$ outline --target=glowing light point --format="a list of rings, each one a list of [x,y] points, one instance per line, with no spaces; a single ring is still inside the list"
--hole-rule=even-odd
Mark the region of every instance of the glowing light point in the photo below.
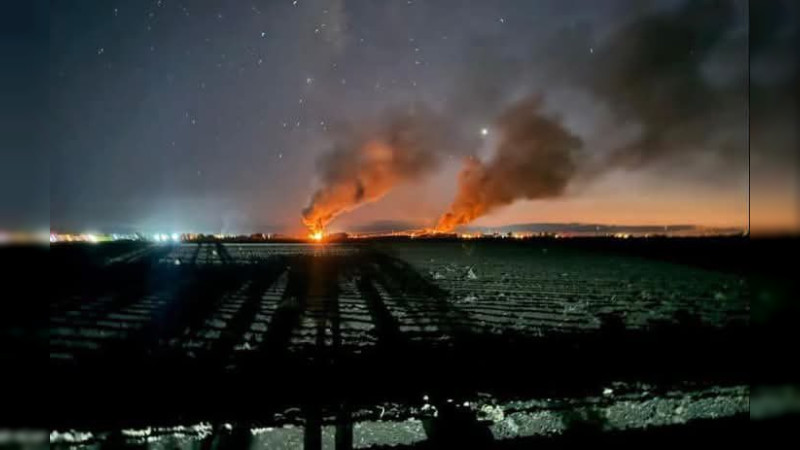
[[[488,128],[482,128],[481,131],[480,130],[482,136],[487,136],[489,132]]]
[[[322,231],[318,231],[314,232],[309,235],[310,239],[311,239],[318,242],[322,241],[322,240],[324,236]]]

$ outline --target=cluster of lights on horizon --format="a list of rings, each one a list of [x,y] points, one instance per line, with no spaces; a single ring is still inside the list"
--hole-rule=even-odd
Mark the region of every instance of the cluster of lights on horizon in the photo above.
[[[147,241],[160,243],[175,242],[179,242],[183,241],[186,235],[175,233],[165,234],[167,233],[157,233],[147,236],[138,233],[132,234],[120,234],[116,233],[108,234],[91,232],[77,233],[63,233],[51,232],[49,235],[49,243],[76,242],[97,243],[119,241]]]
[[[695,229],[660,233],[642,232],[603,232],[599,230],[593,231],[535,232],[529,231],[504,233],[476,231],[444,233],[426,229],[367,233],[325,233],[322,229],[303,236],[274,234],[202,234],[188,233],[120,234],[116,233],[108,234],[92,232],[76,233],[65,233],[49,232],[49,244],[66,243],[86,243],[95,244],[119,241],[136,241],[160,244],[191,242],[207,239],[223,240],[232,239],[257,242],[262,241],[305,241],[313,243],[323,243],[344,240],[356,240],[395,237],[415,239],[438,238],[468,240],[493,239],[507,239],[522,240],[539,237],[560,238],[585,237],[599,237],[620,239],[662,237],[739,235],[747,235],[747,231],[722,230],[699,228]],[[45,238],[46,232],[25,234],[4,232],[0,231],[0,244],[46,242]]]

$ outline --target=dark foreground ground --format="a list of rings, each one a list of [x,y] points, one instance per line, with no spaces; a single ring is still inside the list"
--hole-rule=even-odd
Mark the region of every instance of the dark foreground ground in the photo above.
[[[35,408],[21,408],[9,418],[19,425],[49,428],[51,445],[141,445],[174,447],[365,448],[385,445],[520,448],[558,445],[579,439],[637,442],[674,439],[687,435],[734,439],[749,419],[751,381],[778,384],[796,379],[763,347],[753,356],[752,345],[792,336],[775,326],[792,306],[793,284],[775,261],[764,261],[751,271],[747,261],[795,248],[795,241],[752,244],[748,239],[697,240],[615,241],[447,242],[305,245],[212,243],[152,246],[129,243],[54,246],[48,250],[5,249],[6,273],[39,266],[40,276],[27,281],[15,276],[19,299],[49,296],[46,325],[31,319],[33,332],[10,332],[17,343],[11,362],[47,379],[47,397]],[[49,362],[45,368],[17,349],[48,348]],[[30,379],[18,379],[19,393],[27,396]],[[750,315],[753,298],[767,306]],[[753,360],[762,364],[754,374]]]

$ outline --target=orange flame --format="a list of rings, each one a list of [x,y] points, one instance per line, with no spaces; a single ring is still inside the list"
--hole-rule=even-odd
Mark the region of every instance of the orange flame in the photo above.
[[[399,149],[380,141],[369,141],[358,149],[359,157],[348,176],[329,184],[315,193],[309,206],[303,213],[303,222],[312,234],[322,231],[324,227],[341,214],[349,211],[363,204],[378,200],[402,180],[403,176],[397,172],[394,166]]]
[[[534,96],[520,102],[504,113],[497,122],[500,138],[493,157],[485,162],[469,157],[459,175],[459,189],[448,211],[440,217],[435,229],[440,232],[449,232],[497,209],[521,199],[534,200],[559,197],[563,194],[576,172],[576,153],[582,146],[582,140],[565,129],[559,121],[541,113],[541,98]]]
[[[379,200],[398,185],[415,181],[432,172],[438,167],[440,147],[444,145],[440,137],[443,133],[436,116],[414,108],[412,112],[397,114],[393,113],[385,117],[379,117],[374,125],[368,123],[359,131],[336,143],[333,150],[318,161],[321,185],[313,194],[308,205],[302,212],[303,222],[312,234],[325,228],[340,215],[351,211],[365,204]]]

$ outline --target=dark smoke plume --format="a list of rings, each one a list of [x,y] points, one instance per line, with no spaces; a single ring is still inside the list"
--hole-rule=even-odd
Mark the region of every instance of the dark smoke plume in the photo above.
[[[463,58],[468,66],[456,74],[445,118],[472,126],[487,116],[498,117],[499,142],[490,161],[469,158],[459,177],[459,191],[448,212],[441,217],[436,229],[446,231],[520,199],[541,199],[561,196],[577,178],[588,180],[615,169],[637,170],[657,166],[665,176],[689,176],[695,160],[712,161],[702,174],[704,181],[716,177],[738,180],[747,175],[747,8],[745,2],[698,0],[629,14],[606,30],[562,28],[552,40],[540,39],[529,43],[530,53],[523,58],[503,39],[489,39],[472,46],[476,53]],[[378,145],[397,133],[394,126],[382,127],[371,137],[363,137],[357,144],[341,147],[321,165],[324,185],[304,214],[305,223],[313,229],[326,225],[333,217],[366,201],[376,200],[398,184],[435,171],[444,144],[462,154],[471,154],[472,148],[461,145],[454,127],[434,127],[411,120],[399,129],[424,130],[426,138],[406,140],[400,145]],[[579,93],[609,115],[592,119],[607,124],[608,135],[594,138],[613,143],[605,146],[588,140],[584,146],[578,136],[589,138],[542,114],[542,102],[558,110],[551,94],[556,90]],[[540,91],[544,97],[509,103],[509,99]],[[750,55],[754,60],[763,49],[753,47]],[[374,159],[375,148],[389,157]],[[410,146],[410,153],[399,150]]]
[[[358,130],[345,134],[335,145],[333,149],[318,161],[321,186],[313,195],[309,205],[303,210],[303,221],[312,233],[321,232],[334,218],[363,204],[377,200],[399,184],[420,179],[438,168],[441,154],[448,149],[444,139],[453,142],[453,132],[448,133],[449,124],[432,111],[416,108],[410,112],[388,113],[372,125],[364,125]]]
[[[576,153],[582,146],[581,140],[563,128],[559,122],[541,114],[541,98],[531,97],[512,106],[498,120],[496,125],[502,137],[491,161],[484,163],[473,157],[468,158],[459,176],[459,191],[448,212],[439,219],[435,231],[447,232],[460,225],[468,223],[500,206],[507,205],[518,199],[538,199],[561,196],[577,169]]]
[[[688,2],[676,10],[647,15],[622,27],[596,53],[591,70],[581,71],[585,78],[576,81],[587,88],[599,99],[607,103],[620,121],[634,121],[642,124],[642,133],[638,138],[612,152],[607,163],[613,167],[635,168],[697,150],[713,152],[723,159],[733,158],[744,162],[746,153],[744,134],[720,136],[732,128],[741,131],[746,115],[746,34],[736,32],[734,3],[730,1],[704,0]]]
[[[459,177],[459,191],[448,212],[439,219],[436,231],[449,231],[516,200],[552,198],[563,195],[568,185],[579,176],[590,179],[614,169],[641,169],[659,164],[682,166],[700,153],[712,156],[727,174],[747,160],[746,137],[746,35],[737,32],[736,9],[731,1],[690,1],[674,9],[652,12],[625,22],[599,42],[593,43],[585,33],[564,32],[528,60],[497,60],[496,64],[475,68],[467,80],[479,86],[478,92],[492,93],[494,101],[501,102],[510,95],[499,87],[510,86],[514,89],[531,84],[528,80],[538,79],[540,91],[547,93],[549,87],[585,92],[609,110],[619,130],[633,123],[639,126],[639,133],[606,153],[575,155],[581,143],[575,133],[565,130],[561,124],[540,114],[539,100],[528,100],[501,113],[499,123],[502,139],[492,160],[486,163],[472,159],[467,162]]]

